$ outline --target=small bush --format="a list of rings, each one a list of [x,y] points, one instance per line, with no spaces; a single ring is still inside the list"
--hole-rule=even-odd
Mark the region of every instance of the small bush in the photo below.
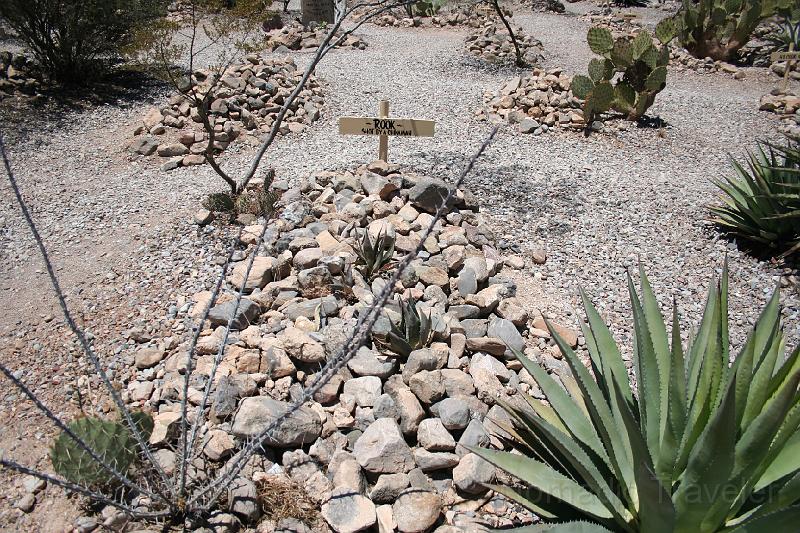
[[[391,329],[385,341],[378,339],[379,343],[384,345],[393,352],[404,357],[408,357],[412,351],[423,348],[429,345],[433,337],[432,323],[430,313],[422,312],[417,308],[417,301],[411,296],[407,301],[400,299],[400,323],[391,321]]]
[[[757,248],[771,254],[781,253],[788,255],[800,249],[800,148],[788,146],[783,147],[765,143],[758,146],[756,154],[749,154],[747,168],[734,161],[735,175],[715,182],[725,195],[725,205],[710,207],[716,223],[724,231],[751,244]]]
[[[510,433],[516,453],[469,447],[472,451],[526,483],[525,488],[491,487],[536,513],[547,523],[535,531],[591,532],[694,533],[768,531],[795,531],[800,514],[798,484],[800,469],[796,447],[800,441],[798,401],[800,347],[786,355],[778,293],[774,293],[732,365],[729,361],[727,268],[720,282],[710,290],[699,328],[684,350],[677,311],[673,309],[672,332],[668,330],[646,276],[642,271],[640,295],[629,280],[635,338],[632,360],[636,379],[631,381],[619,348],[595,307],[583,296],[588,323],[583,329],[591,370],[552,327],[550,331],[572,372],[557,382],[539,364],[519,353],[517,357],[545,394],[547,403],[527,396],[523,405],[503,405],[513,421],[513,427],[498,421]]]
[[[362,265],[362,273],[366,279],[370,280],[390,264],[394,253],[396,237],[394,234],[389,234],[383,230],[379,231],[374,240],[371,238],[368,230],[364,230],[354,249],[359,261]]]
[[[85,84],[94,81],[111,63],[121,48],[133,38],[133,30],[162,13],[165,6],[164,0],[3,0],[0,4],[0,16],[30,49],[41,66],[51,79],[59,82]]]

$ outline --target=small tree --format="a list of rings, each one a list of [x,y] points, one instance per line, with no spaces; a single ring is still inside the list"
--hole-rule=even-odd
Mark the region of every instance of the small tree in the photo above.
[[[119,54],[120,49],[131,41],[134,29],[152,20],[164,11],[166,1],[162,0],[3,0],[0,4],[0,16],[30,49],[46,74],[57,82],[86,84],[92,82],[103,72]]]

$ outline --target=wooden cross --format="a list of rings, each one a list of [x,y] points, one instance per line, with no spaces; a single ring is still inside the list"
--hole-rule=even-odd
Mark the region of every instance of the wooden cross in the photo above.
[[[435,121],[405,118],[389,118],[389,101],[381,100],[379,104],[379,110],[378,117],[340,117],[339,122],[339,133],[343,135],[379,135],[379,159],[388,162],[388,136],[422,137],[434,137]]]
[[[771,54],[771,59],[772,63],[783,61],[787,62],[784,75],[783,84],[783,90],[785,93],[788,88],[788,78],[796,60],[800,59],[800,51],[794,51],[794,43],[790,43],[789,50],[788,52],[775,52]]]

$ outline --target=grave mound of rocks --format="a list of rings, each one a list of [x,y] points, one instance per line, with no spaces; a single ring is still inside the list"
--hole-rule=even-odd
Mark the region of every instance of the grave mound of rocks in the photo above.
[[[0,94],[4,93],[9,94],[21,93],[27,95],[34,95],[41,89],[41,75],[36,65],[31,59],[24,55],[20,54],[14,54],[9,51],[2,51],[0,54]]]
[[[506,28],[500,23],[491,23],[471,33],[466,37],[465,46],[469,54],[491,63],[513,63],[517,60],[515,48]],[[519,27],[513,31],[524,60],[529,65],[538,64],[543,58],[542,53],[544,49],[542,43],[531,36],[524,33]]]
[[[333,531],[358,531],[379,525],[387,531],[451,533],[468,530],[478,512],[492,527],[531,523],[532,516],[487,490],[483,484],[509,478],[467,450],[466,445],[503,448],[506,435],[496,421],[509,421],[497,400],[525,406],[524,394],[542,398],[536,383],[512,355],[509,346],[541,361],[551,372],[565,369],[537,310],[526,308],[515,296],[516,286],[507,273],[526,266],[522,256],[501,256],[470,192],[457,191],[454,204],[395,287],[392,300],[372,330],[372,336],[351,361],[272,436],[264,453],[251,462],[235,485],[251,495],[257,485],[276,476],[304,487]],[[416,248],[438,202],[452,186],[440,180],[415,175],[383,162],[376,162],[352,172],[320,172],[283,193],[278,219],[269,223],[262,251],[252,246],[265,221],[244,228],[242,248],[197,345],[198,358],[190,380],[189,403],[197,406],[229,319],[233,318],[233,328],[213,386],[207,421],[202,427],[202,458],[192,471],[193,482],[204,482],[204,472],[216,470],[232,459],[247,439],[257,434],[314,380],[325,361],[339,352],[358,319],[385,286],[386,277],[364,278],[354,248],[362,232],[396,236],[395,259]],[[164,463],[173,469],[186,346],[171,338],[130,346],[122,352],[131,369],[124,394],[130,404],[154,412],[155,426],[151,443]],[[386,349],[379,341],[401,314],[400,300],[416,299],[418,311],[431,317],[432,339],[405,357]],[[201,315],[211,295],[203,291],[178,311],[176,324]],[[242,502],[238,514],[255,523],[260,509]],[[576,331],[557,326],[572,346],[581,342]],[[234,293],[244,286],[246,296],[233,317]],[[250,275],[245,276],[247,258],[257,252]]]
[[[308,28],[296,21],[281,28],[268,31],[265,37],[265,42],[266,48],[276,53],[281,53],[296,50],[316,48],[322,43],[327,33],[326,29],[322,27]],[[341,47],[358,49],[362,50],[366,48],[367,44],[360,36],[350,34],[341,44]]]
[[[571,78],[560,69],[545,70],[535,67],[530,74],[513,78],[497,91],[487,91],[484,95],[484,107],[475,112],[478,119],[497,123],[506,122],[519,125],[519,130],[523,133],[541,134],[557,128],[582,129],[584,124],[581,100],[573,96],[570,90]]]
[[[781,88],[776,88],[770,93],[763,96],[760,100],[760,110],[769,111],[780,115],[781,119],[781,125],[779,129],[782,133],[795,139],[800,139],[800,94],[789,89],[785,91]]]
[[[215,74],[205,70],[196,71],[192,76],[200,96],[213,91],[209,107],[209,121],[213,125],[215,136],[212,148],[215,154],[223,152],[235,141],[240,140],[252,145],[260,144],[259,136],[269,131],[284,101],[297,85],[302,73],[291,58],[269,58],[251,53],[244,63],[230,66],[217,81]],[[167,159],[162,168],[167,171],[181,166],[199,165],[205,162],[209,139],[198,110],[193,101],[179,94],[170,98],[167,106],[150,108],[134,131],[135,139],[130,146],[130,152],[144,156],[156,155]],[[279,131],[281,134],[298,133],[319,119],[324,102],[321,88],[313,75],[285,115]]]

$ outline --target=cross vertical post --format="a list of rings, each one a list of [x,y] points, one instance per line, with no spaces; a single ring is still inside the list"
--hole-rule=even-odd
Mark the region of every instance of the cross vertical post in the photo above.
[[[385,162],[388,162],[388,135],[382,133],[379,137],[379,154],[378,159]],[[389,112],[389,100],[381,100],[379,103],[379,118],[388,118]]]
[[[788,81],[791,70],[794,64],[794,60],[789,59],[786,64],[783,82],[783,92],[786,93],[788,89]],[[789,46],[789,52],[794,52],[794,43],[792,42]]]

